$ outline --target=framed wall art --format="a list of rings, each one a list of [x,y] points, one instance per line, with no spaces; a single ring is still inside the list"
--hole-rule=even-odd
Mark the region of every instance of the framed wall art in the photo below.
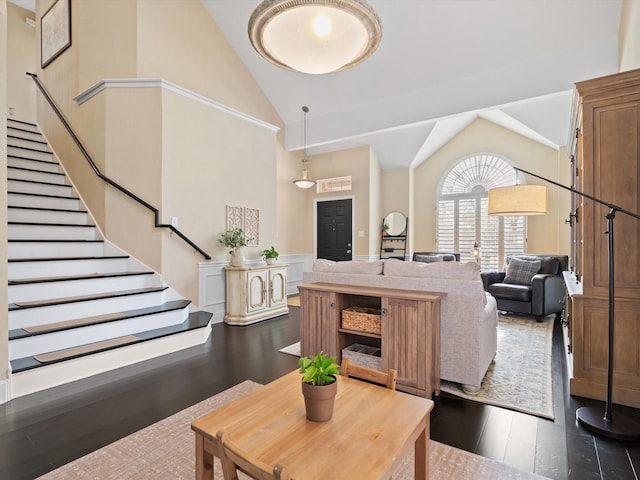
[[[254,209],[246,207],[236,207],[228,205],[226,207],[226,230],[228,231],[233,230],[238,228],[244,230],[247,246],[259,246],[259,209]]]
[[[243,229],[243,219],[244,219],[242,207],[237,207],[226,205],[226,230],[228,231],[236,229]]]
[[[56,0],[44,14],[41,19],[41,67],[44,68],[48,65],[64,51],[71,46],[71,0]]]
[[[244,220],[243,224],[248,246],[259,246],[259,209],[255,209],[244,207]]]

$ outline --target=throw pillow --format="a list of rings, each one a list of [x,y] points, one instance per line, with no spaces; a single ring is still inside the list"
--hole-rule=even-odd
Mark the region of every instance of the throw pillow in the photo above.
[[[526,285],[530,285],[534,275],[538,273],[541,264],[540,260],[526,260],[518,258],[511,258],[508,263],[504,283]]]

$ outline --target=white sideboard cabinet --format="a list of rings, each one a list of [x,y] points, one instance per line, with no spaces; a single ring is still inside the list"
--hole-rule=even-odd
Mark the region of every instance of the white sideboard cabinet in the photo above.
[[[251,265],[239,267],[226,266],[226,313],[224,321],[232,325],[246,325],[270,318],[287,314],[288,310],[286,289],[287,285],[287,264],[275,264],[273,265]]]

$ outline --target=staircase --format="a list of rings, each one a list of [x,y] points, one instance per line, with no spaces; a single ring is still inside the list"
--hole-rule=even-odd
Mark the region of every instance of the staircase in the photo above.
[[[10,399],[192,346],[204,343],[210,333],[211,313],[189,311],[190,302],[164,284],[160,276],[103,239],[56,159],[35,125],[9,119],[7,128],[8,198],[8,266]]]

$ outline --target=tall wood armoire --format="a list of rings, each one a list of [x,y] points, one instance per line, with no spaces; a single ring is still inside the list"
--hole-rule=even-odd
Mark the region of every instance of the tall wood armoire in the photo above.
[[[576,83],[576,102],[574,106],[575,139],[570,147],[573,185],[576,189],[635,213],[640,211],[640,69]],[[570,394],[603,400],[606,396],[608,341],[608,260],[606,207],[574,194],[572,201],[573,213],[571,266],[576,279],[567,281],[571,296],[568,301],[570,378]],[[640,408],[640,220],[618,213],[614,219],[615,263],[615,304],[613,402]]]

